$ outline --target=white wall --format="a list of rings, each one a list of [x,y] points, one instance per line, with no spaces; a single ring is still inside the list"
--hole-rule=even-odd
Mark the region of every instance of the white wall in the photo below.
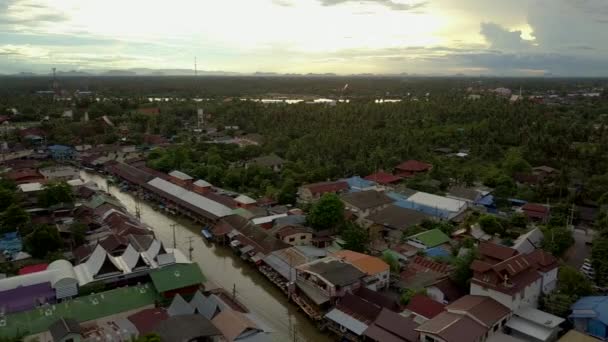
[[[522,291],[513,295],[508,295],[489,288],[484,288],[476,283],[471,283],[470,294],[490,297],[514,311],[524,304],[537,308],[538,304],[538,300],[541,292],[542,279],[540,277],[538,280],[528,286]]]
[[[546,273],[541,272],[542,278],[542,291],[544,294],[548,294],[553,291],[556,287],[557,283],[558,272],[558,268],[556,268]]]

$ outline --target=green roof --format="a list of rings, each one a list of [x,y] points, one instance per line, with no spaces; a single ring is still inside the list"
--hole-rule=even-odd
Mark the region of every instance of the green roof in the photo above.
[[[423,243],[427,248],[431,248],[449,242],[450,238],[439,229],[432,229],[409,237],[409,239],[415,239]]]
[[[85,205],[90,208],[95,209],[105,203],[107,203],[120,207],[122,206],[118,201],[110,197],[103,194],[101,194],[94,196],[89,202],[85,203]]]
[[[150,276],[154,285],[159,293],[161,293],[200,284],[206,281],[206,280],[197,263],[191,263],[187,264],[176,264],[158,269],[150,273]]]
[[[243,208],[232,209],[232,214],[238,215],[244,218],[249,219],[253,218],[255,215],[248,210],[247,210]]]
[[[0,328],[0,337],[12,337],[20,333],[35,334],[47,331],[52,324],[61,318],[72,318],[81,323],[155,304],[159,297],[153,286],[145,285],[121,288],[77,298],[57,304],[22,312],[6,315],[6,327]]]

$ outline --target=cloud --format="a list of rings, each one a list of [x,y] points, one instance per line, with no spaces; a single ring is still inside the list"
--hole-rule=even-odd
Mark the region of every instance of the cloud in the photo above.
[[[14,26],[35,27],[50,23],[62,22],[69,19],[67,15],[61,11],[51,6],[46,6],[30,0],[0,0],[0,27],[7,26]]]
[[[488,22],[486,23],[482,23],[480,32],[492,48],[502,50],[519,50],[528,48],[532,46],[530,42],[523,39],[521,30],[517,30],[511,31],[495,23]]]
[[[9,44],[5,45],[0,45],[0,56],[6,56],[18,58],[24,58],[28,59],[35,58],[45,58],[49,56],[49,51],[45,49],[39,47],[35,47],[28,45],[12,45]]]
[[[426,6],[428,2],[422,2],[410,3],[412,4],[398,2],[394,0],[319,0],[323,6],[333,6],[352,2],[376,4],[384,6],[396,11],[410,11],[420,9]]]

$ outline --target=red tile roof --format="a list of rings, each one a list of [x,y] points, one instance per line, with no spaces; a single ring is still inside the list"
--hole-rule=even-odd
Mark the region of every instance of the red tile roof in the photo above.
[[[431,319],[443,312],[445,308],[445,305],[435,301],[424,295],[419,294],[412,297],[406,308],[408,310],[428,319]]]
[[[33,181],[40,180],[44,180],[44,178],[37,170],[26,168],[28,169],[23,169],[11,171],[6,174],[6,178],[13,180],[17,183]]]
[[[20,269],[18,273],[19,275],[23,275],[33,273],[40,272],[46,270],[49,264],[43,263],[42,264],[38,264],[26,266]]]
[[[138,113],[148,115],[156,115],[160,114],[160,109],[156,107],[150,107],[146,108],[140,108],[136,111],[138,111]]]
[[[490,297],[471,295],[467,295],[454,302],[446,307],[447,311],[457,313],[465,312],[484,324],[487,328],[491,328],[496,323],[506,316],[510,314],[511,310]]]
[[[514,256],[519,253],[517,250],[504,246],[489,242],[481,242],[479,246],[479,252],[483,259],[493,259],[497,261],[502,261]]]
[[[537,249],[531,253],[525,256],[531,264],[536,264],[541,272],[547,272],[558,267],[559,265],[558,260],[551,254],[541,249]]]
[[[408,268],[413,268],[416,272],[424,270],[428,270],[433,271],[438,273],[447,274],[451,273],[452,267],[448,264],[439,263],[421,256],[415,256],[413,260],[408,264]]]
[[[140,335],[144,335],[153,331],[160,322],[165,320],[169,318],[169,316],[164,308],[152,308],[148,309],[145,309],[129,316],[128,315],[128,320],[136,327]]]
[[[402,177],[395,176],[391,174],[384,172],[378,172],[367,176],[363,179],[375,182],[379,184],[389,184],[396,183],[402,180]]]
[[[348,183],[341,181],[335,182],[323,182],[311,184],[303,185],[302,187],[307,189],[313,194],[322,194],[326,193],[343,191],[348,189]]]
[[[526,211],[542,213],[546,213],[545,214],[549,212],[549,208],[545,206],[540,204],[531,203],[527,203],[522,206],[522,210]]]
[[[409,172],[421,172],[430,170],[432,167],[432,165],[427,163],[415,160],[409,160],[402,163],[395,167],[395,169],[402,171]]]

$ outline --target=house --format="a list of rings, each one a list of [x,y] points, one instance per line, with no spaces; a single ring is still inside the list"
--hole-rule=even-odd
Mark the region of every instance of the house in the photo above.
[[[417,290],[421,290],[426,288],[449,276],[454,268],[451,265],[437,262],[422,256],[414,256],[406,266],[404,271],[401,272],[400,276],[401,280],[398,286],[405,289]]]
[[[368,288],[377,291],[387,288],[389,284],[390,266],[380,258],[348,250],[343,250],[336,253],[335,256],[350,263],[366,274],[368,276],[363,279],[363,285]]]
[[[273,155],[264,156],[255,158],[249,161],[246,165],[248,167],[254,165],[259,167],[268,168],[275,172],[280,172],[286,162],[281,158],[273,154]]]
[[[327,323],[326,327],[340,337],[341,341],[362,341],[364,333],[375,320],[382,310],[380,306],[352,294],[346,294],[336,302],[336,306],[325,315],[325,319]]]
[[[480,200],[483,196],[481,192],[476,189],[469,188],[463,187],[453,187],[448,190],[446,197],[465,201],[469,203],[475,203]]]
[[[196,180],[192,185],[192,190],[197,193],[200,194],[204,194],[209,192],[212,191],[212,186],[209,182],[202,180]]]
[[[488,297],[469,295],[461,298],[450,305],[446,306],[445,311],[420,325],[416,330],[420,335],[419,341],[424,342],[446,342],[483,341],[503,328],[511,316],[511,310],[503,305]]]
[[[512,249],[516,250],[522,254],[528,254],[534,252],[536,249],[541,248],[541,244],[544,236],[540,228],[537,227],[524,234],[521,234],[514,242]]]
[[[5,175],[6,178],[14,181],[17,185],[21,184],[32,183],[37,183],[42,182],[45,180],[44,176],[34,169],[28,168],[24,168],[26,169],[22,169],[10,171]]]
[[[278,239],[279,239],[285,243],[294,246],[305,246],[310,245],[313,237],[313,232],[310,228],[295,224],[293,225],[288,224],[284,225],[280,225],[270,230],[269,233],[274,235]]]
[[[178,294],[186,295],[195,293],[201,286],[205,280],[205,279],[197,263],[188,263],[184,264],[175,264],[163,267],[153,271],[149,274],[153,284],[158,292],[166,298],[170,298]]]
[[[145,335],[153,332],[156,327],[163,321],[167,320],[169,316],[165,308],[149,308],[137,312],[128,316],[127,319],[134,325],[138,332],[141,337]]]
[[[450,278],[445,278],[433,284],[426,287],[426,293],[428,297],[440,303],[445,304],[449,304],[462,297],[467,294],[459,288]]]
[[[470,293],[474,295],[487,296],[492,298],[512,310],[516,310],[523,305],[537,307],[539,298],[542,291],[542,283],[543,279],[536,269],[537,266],[528,259],[525,255],[518,254],[503,261],[493,264],[479,260],[475,260],[470,267],[474,273],[470,287]]]
[[[421,324],[428,320],[433,318],[445,311],[445,305],[435,301],[425,295],[421,294],[417,294],[412,297],[409,302],[405,309],[404,315],[410,314],[415,322]]]
[[[529,203],[525,203],[521,208],[521,210],[530,220],[540,222],[547,222],[549,218],[550,214],[550,210],[547,206],[539,204]]]
[[[169,181],[175,184],[184,187],[186,187],[193,183],[193,178],[190,176],[180,171],[174,170],[169,173]]]
[[[480,260],[493,265],[508,259],[517,255],[518,251],[512,248],[489,242],[479,242],[478,249]]]
[[[75,151],[72,147],[63,145],[52,145],[48,147],[49,152],[51,156],[54,160],[70,160],[74,158],[75,156]]]
[[[426,219],[430,218],[430,216],[414,210],[400,207],[393,204],[390,204],[385,207],[376,211],[364,219],[364,226],[368,227],[371,236],[381,235],[385,238],[391,238],[396,241],[400,241],[402,233],[407,231],[408,229],[421,223]]]
[[[372,214],[387,207],[390,204],[394,202],[394,200],[384,194],[384,192],[372,190],[367,190],[369,191],[353,192],[345,194],[340,197],[345,206],[345,210],[349,210],[360,219],[363,219]]]
[[[298,192],[298,198],[300,202],[305,203],[310,203],[315,202],[320,199],[323,194],[330,193],[339,194],[345,192],[349,189],[348,183],[341,181],[337,181],[335,182],[323,182],[311,184],[304,185],[299,187]]]
[[[361,287],[361,282],[367,275],[354,266],[338,258],[328,256],[324,258],[301,265],[296,268],[296,284],[298,288],[314,302],[318,305],[329,302],[335,302],[336,299],[343,296],[347,293],[351,293]]]
[[[45,180],[50,181],[68,181],[76,179],[80,179],[80,172],[76,168],[69,166],[54,166],[52,167],[48,167],[39,169],[40,175],[41,173]]]
[[[397,176],[405,178],[410,178],[420,174],[426,173],[432,169],[432,165],[427,163],[415,160],[408,160],[396,166],[394,172]]]
[[[389,185],[398,183],[402,181],[403,179],[402,177],[396,176],[386,172],[380,171],[375,173],[374,173],[367,176],[363,179],[382,185],[387,186]]]
[[[52,337],[54,342],[80,342],[82,339],[82,334],[81,336],[82,329],[80,325],[75,319],[62,317],[54,323],[49,327],[49,331]]]
[[[531,264],[535,264],[537,268],[537,272],[540,274],[542,282],[542,290],[543,294],[548,294],[552,292],[557,286],[559,262],[553,255],[541,249],[538,249],[526,255],[528,260]]]
[[[379,342],[414,342],[418,341],[418,333],[414,330],[420,325],[412,319],[401,315],[385,308],[383,308],[376,318],[363,333],[368,341]]]
[[[343,179],[343,181],[347,182],[352,192],[359,191],[371,190],[376,189],[376,183],[373,181],[369,181],[371,180],[364,179],[358,176],[354,176],[346,179]]]
[[[513,315],[506,325],[507,330],[511,336],[527,341],[534,341],[551,342],[557,340],[558,335],[561,330],[560,325],[566,320],[562,318],[536,309],[531,307],[522,307],[514,312]]]
[[[420,211],[439,218],[451,220],[457,217],[465,211],[468,207],[468,203],[462,200],[441,196],[423,192],[415,192],[407,197],[406,203],[409,208]]]
[[[442,245],[450,243],[450,237],[438,229],[432,229],[411,236],[407,238],[407,243],[413,246],[422,250],[430,249]]]
[[[174,316],[162,321],[154,328],[154,332],[160,336],[161,341],[186,341],[209,342],[216,341],[218,337],[222,335],[221,331],[211,322],[203,316],[195,314],[191,314],[189,315],[184,315]]]
[[[576,331],[598,338],[601,340],[608,340],[608,296],[590,296],[581,298],[570,307],[572,312],[568,317],[573,324]]]
[[[213,324],[221,333],[227,342],[238,341],[242,340],[245,341],[249,338],[264,332],[254,321],[244,314],[235,310],[226,309],[222,311],[211,320]]]

